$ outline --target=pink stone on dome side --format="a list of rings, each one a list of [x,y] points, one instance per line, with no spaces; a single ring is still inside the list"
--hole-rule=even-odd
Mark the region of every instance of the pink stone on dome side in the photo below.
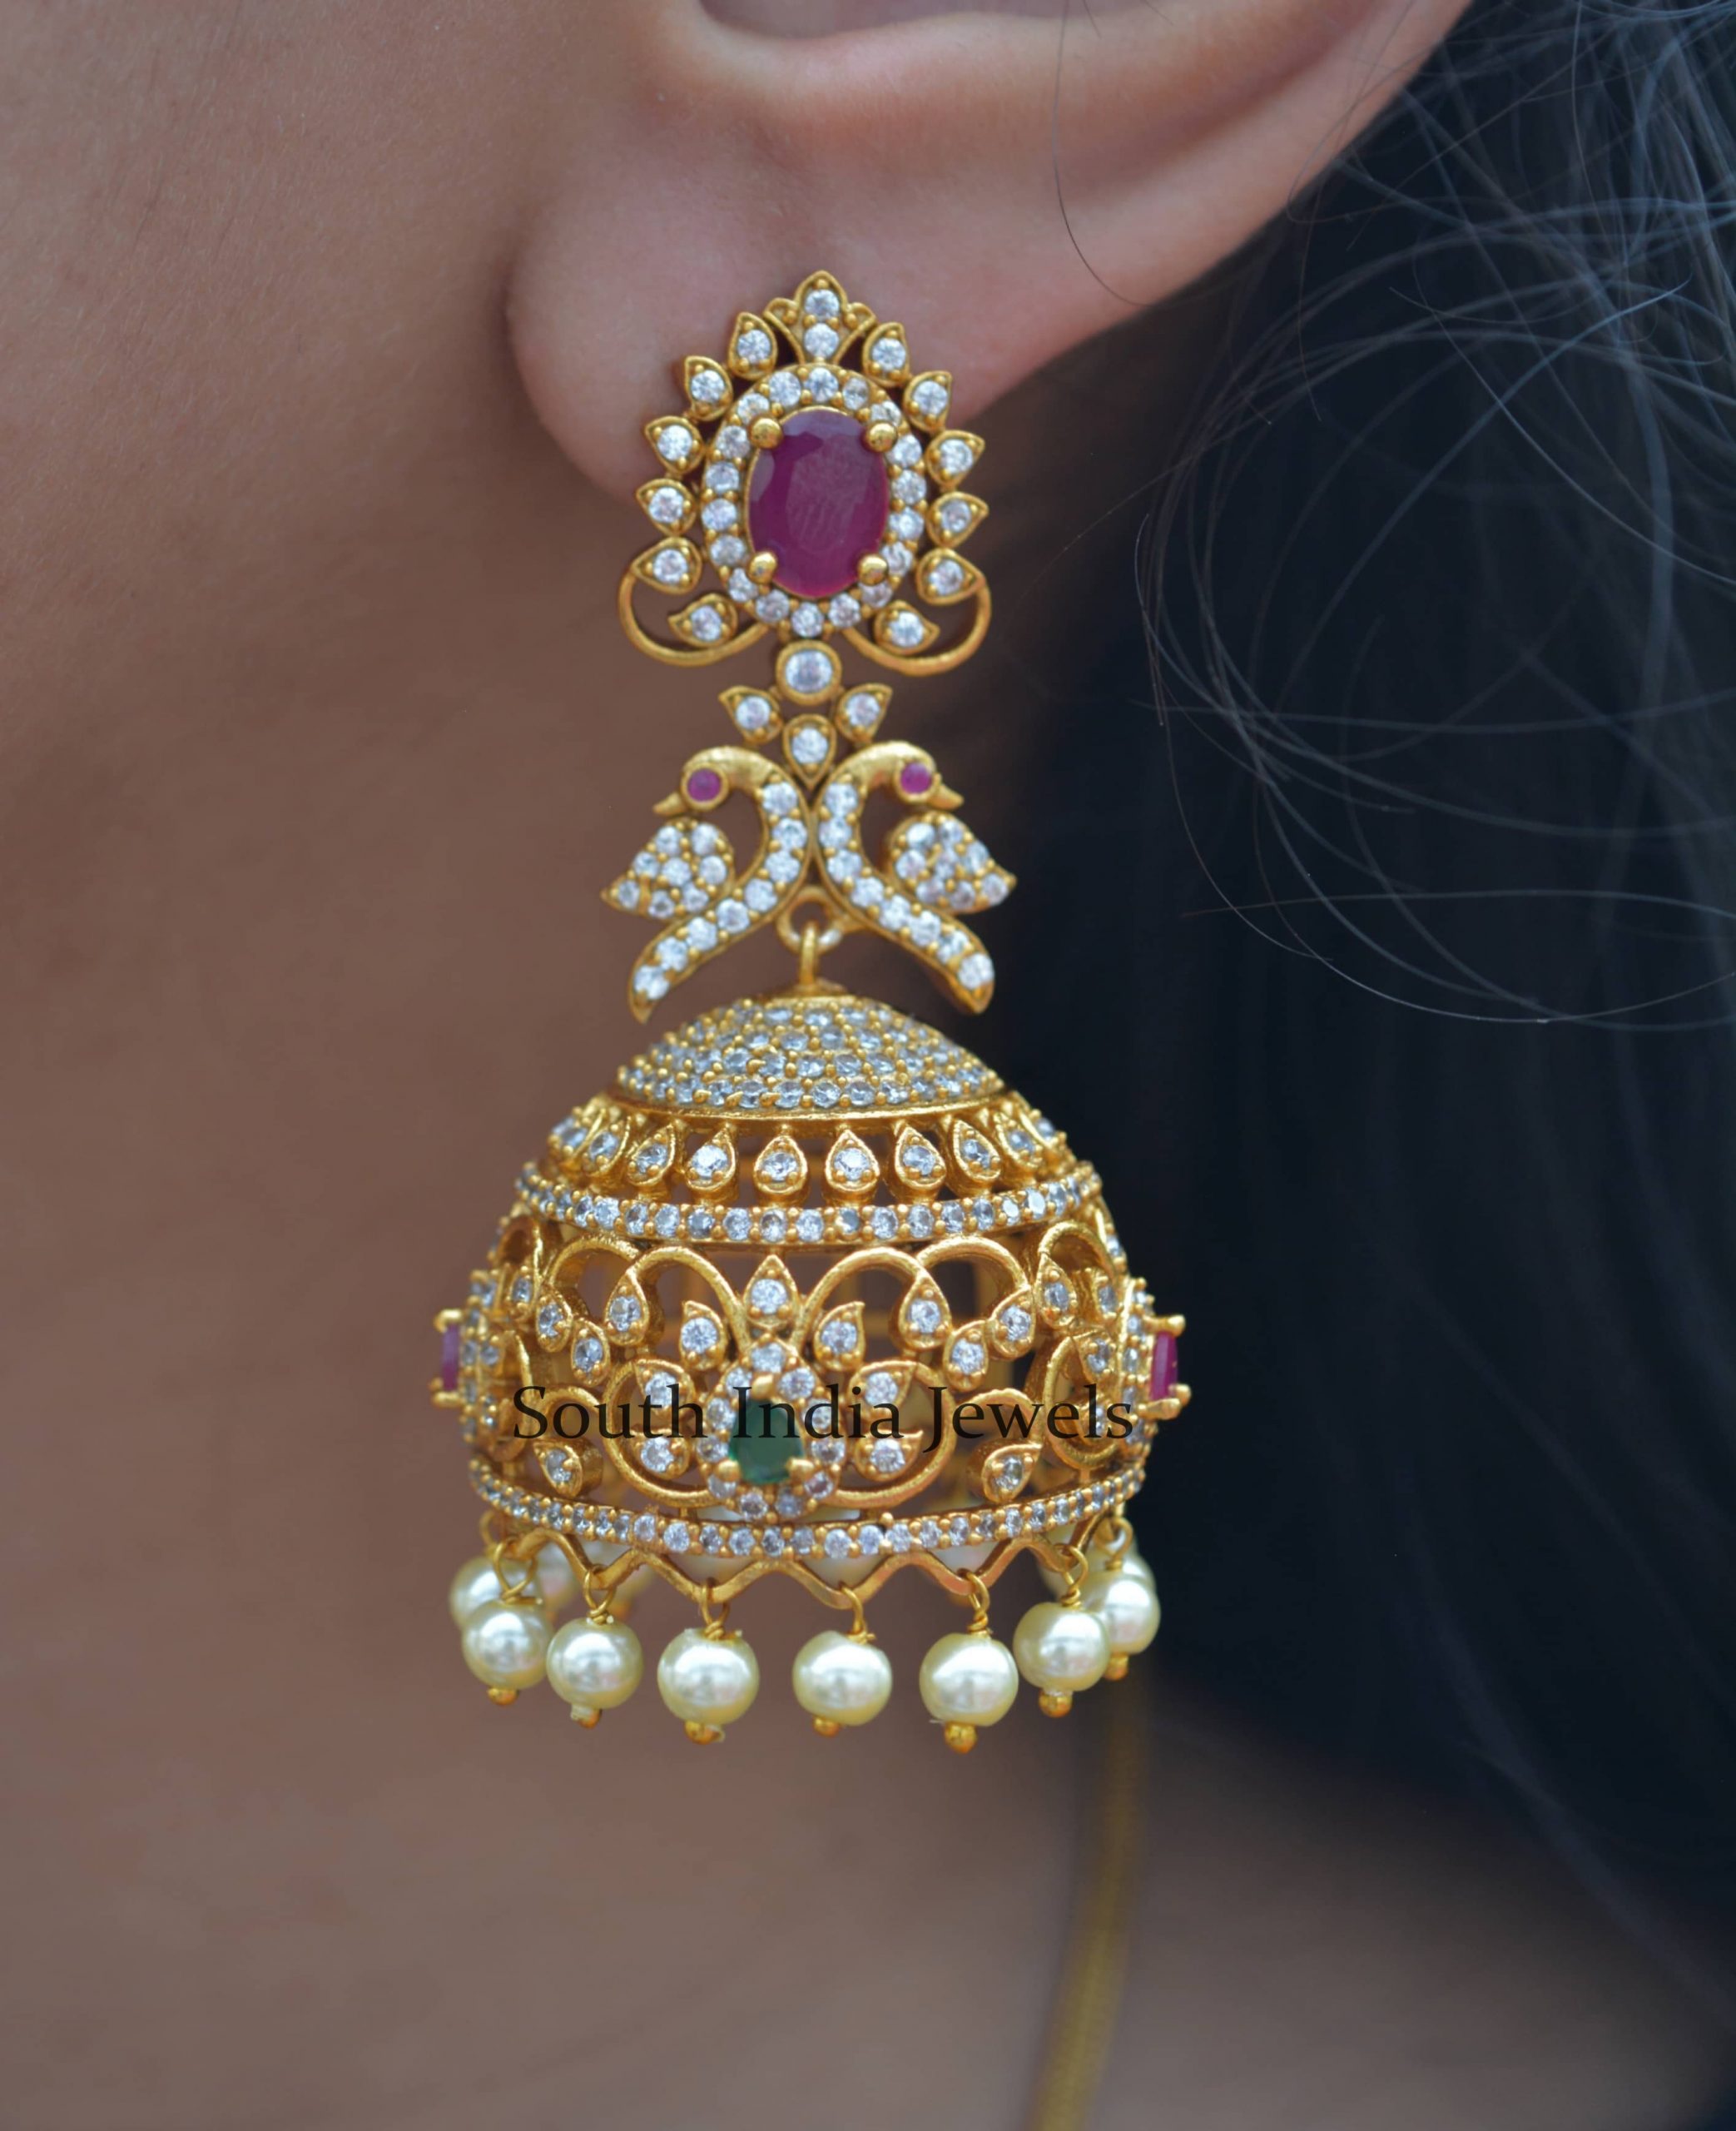
[[[459,1382],[461,1335],[459,1324],[453,1323],[442,1327],[439,1378],[442,1389],[449,1393],[455,1390]]]
[[[723,782],[719,772],[711,768],[701,767],[691,772],[686,779],[685,788],[687,797],[697,804],[708,805],[722,796]]]
[[[1178,1355],[1175,1337],[1168,1332],[1158,1332],[1154,1341],[1149,1383],[1149,1396],[1153,1401],[1166,1399],[1173,1394],[1178,1378]]]
[[[935,781],[933,771],[920,762],[911,762],[905,764],[898,772],[897,782],[900,792],[907,798],[920,798],[930,791]]]
[[[776,584],[800,598],[822,599],[852,584],[860,558],[878,548],[883,539],[890,499],[885,462],[868,447],[861,427],[852,415],[834,410],[815,409],[793,414],[782,423],[782,441],[756,455],[749,483],[747,509],[752,545],[777,556]]]

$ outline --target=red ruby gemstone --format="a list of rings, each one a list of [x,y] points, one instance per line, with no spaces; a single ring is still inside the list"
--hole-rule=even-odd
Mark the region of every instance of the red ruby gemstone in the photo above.
[[[692,772],[686,780],[687,796],[697,804],[709,804],[722,795],[722,780],[719,772],[708,767],[699,767]]]
[[[900,793],[909,798],[920,798],[929,792],[935,782],[933,772],[920,762],[911,762],[904,765],[899,772],[897,781]]]
[[[1178,1378],[1178,1357],[1175,1337],[1168,1332],[1159,1332],[1155,1338],[1149,1384],[1149,1395],[1153,1401],[1165,1399],[1173,1394]]]
[[[751,470],[747,503],[751,537],[755,549],[773,552],[778,559],[776,584],[797,597],[823,599],[851,584],[860,558],[880,546],[888,509],[888,476],[885,461],[866,445],[862,428],[852,415],[836,410],[816,409],[794,414],[782,423],[782,440],[773,449],[759,451]]]
[[[459,1379],[460,1355],[460,1327],[454,1322],[442,1327],[440,1369],[439,1373],[442,1389],[449,1393],[456,1389]]]

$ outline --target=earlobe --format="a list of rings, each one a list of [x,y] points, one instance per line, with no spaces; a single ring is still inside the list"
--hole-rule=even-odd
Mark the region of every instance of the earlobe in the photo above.
[[[520,371],[541,419],[583,473],[617,495],[629,494],[642,471],[639,425],[672,404],[660,351],[670,343],[707,345],[751,292],[785,290],[823,264],[950,360],[955,417],[965,421],[1050,359],[1207,273],[1270,221],[1390,102],[1462,10],[1466,0],[1200,0],[1053,18],[945,14],[821,37],[778,38],[726,27],[688,0],[650,1],[632,16],[635,89],[622,108],[595,113],[612,180],[606,206],[580,185],[554,188],[528,234],[512,274],[508,318]]]

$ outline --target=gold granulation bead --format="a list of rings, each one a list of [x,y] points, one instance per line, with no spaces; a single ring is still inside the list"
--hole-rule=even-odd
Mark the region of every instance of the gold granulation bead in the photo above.
[[[754,554],[748,565],[748,574],[752,580],[760,584],[769,584],[776,576],[778,559],[775,553],[769,550],[761,550]]]
[[[889,573],[889,568],[883,556],[876,553],[867,553],[860,559],[857,564],[857,577],[863,584],[871,586],[885,581]]]
[[[816,1715],[812,1720],[812,1728],[818,1736],[826,1738],[835,1737],[839,1735],[842,1727],[836,1720]]]
[[[1071,1692],[1044,1691],[1039,1696],[1039,1707],[1044,1715],[1058,1718],[1066,1716],[1072,1708],[1074,1697]]]
[[[720,1727],[690,1719],[684,1723],[684,1730],[688,1739],[697,1745],[707,1745],[721,1742],[724,1736]]]
[[[1129,1662],[1128,1654],[1121,1652],[1113,1652],[1105,1670],[1105,1678],[1111,1681],[1120,1681],[1128,1675]]]
[[[882,455],[890,450],[897,440],[898,431],[893,425],[885,423],[875,423],[867,429],[865,440],[870,450]]]
[[[489,1686],[486,1691],[490,1701],[501,1706],[509,1706],[518,1699],[518,1690],[510,1687],[497,1686]]]
[[[763,415],[754,421],[749,433],[751,442],[757,448],[762,450],[775,449],[782,440],[782,427],[776,419]]]
[[[977,1729],[973,1724],[954,1722],[945,1726],[943,1735],[946,1745],[952,1751],[961,1755],[971,1752],[977,1741]]]
[[[587,1729],[595,1728],[600,1721],[601,1709],[585,1707],[573,1704],[570,1709],[571,1720]]]

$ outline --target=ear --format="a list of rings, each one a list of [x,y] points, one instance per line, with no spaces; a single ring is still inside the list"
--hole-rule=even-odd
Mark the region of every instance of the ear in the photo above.
[[[918,364],[953,372],[955,419],[964,421],[1055,355],[1196,280],[1269,221],[1380,112],[1461,13],[1466,0],[1174,0],[1065,16],[940,15],[820,37],[773,37],[724,25],[692,0],[629,0],[614,27],[628,42],[626,93],[584,111],[584,134],[529,231],[512,274],[508,315],[519,369],[541,419],[584,474],[623,496],[647,474],[641,424],[677,406],[669,368],[687,353],[718,352],[731,320],[824,266],[878,313],[906,325]]]

